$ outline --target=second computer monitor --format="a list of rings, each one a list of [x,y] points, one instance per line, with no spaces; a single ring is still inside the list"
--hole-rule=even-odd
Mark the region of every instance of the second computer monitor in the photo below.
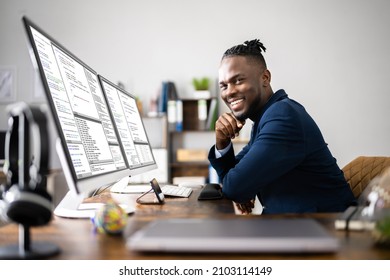
[[[137,101],[135,97],[105,78],[99,75],[99,80],[115,126],[120,141],[124,150],[125,157],[132,176],[135,175],[157,168],[157,167],[149,141],[140,113],[137,106]]]

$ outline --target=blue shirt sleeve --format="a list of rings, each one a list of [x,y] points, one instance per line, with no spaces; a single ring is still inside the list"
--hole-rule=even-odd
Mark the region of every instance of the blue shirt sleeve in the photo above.
[[[285,174],[298,165],[305,155],[305,151],[304,132],[298,114],[288,103],[280,102],[277,106],[273,106],[267,110],[256,129],[249,144],[235,158],[233,149],[219,159],[210,159],[211,163],[217,171],[222,181],[224,195],[238,203],[245,203],[253,198],[273,182]]]
[[[228,146],[223,149],[219,150],[216,147],[215,145],[215,157],[218,158],[219,158],[226,154],[232,146],[232,145],[231,141]]]

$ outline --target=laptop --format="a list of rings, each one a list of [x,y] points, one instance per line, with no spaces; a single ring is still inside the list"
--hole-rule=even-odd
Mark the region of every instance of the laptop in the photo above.
[[[256,253],[326,253],[338,251],[339,245],[337,238],[331,235],[315,220],[305,218],[293,219],[270,219],[266,218],[256,219],[249,219],[243,217],[231,219],[174,219],[156,220],[133,234],[127,238],[126,246],[131,250],[143,252],[204,252],[225,253],[229,252]]]

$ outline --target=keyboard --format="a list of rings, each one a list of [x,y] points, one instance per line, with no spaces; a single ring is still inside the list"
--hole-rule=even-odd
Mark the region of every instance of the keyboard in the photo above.
[[[169,196],[181,197],[188,198],[192,192],[192,189],[188,187],[171,185],[164,185],[160,187],[164,195]]]

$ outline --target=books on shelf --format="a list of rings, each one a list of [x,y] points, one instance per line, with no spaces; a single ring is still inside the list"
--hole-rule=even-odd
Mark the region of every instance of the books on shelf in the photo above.
[[[207,129],[206,125],[207,115],[207,101],[204,99],[199,99],[198,102],[197,107],[198,105],[198,129],[202,130],[206,130]]]
[[[177,100],[178,96],[175,84],[173,82],[169,81],[164,81],[162,84],[161,92],[158,99],[158,111],[163,113],[167,113],[168,107],[168,101],[173,100]]]
[[[202,99],[198,100],[198,119],[201,121],[206,121],[207,119],[208,112],[207,111],[207,101],[205,99]]]
[[[176,100],[168,100],[167,107],[167,117],[168,123],[176,123]]]
[[[158,101],[158,105],[159,111],[167,114],[168,127],[169,131],[182,131],[182,101],[180,100],[174,82],[167,81],[162,83],[162,87],[160,95]]]
[[[182,131],[183,127],[183,108],[182,101],[180,100],[170,100],[168,101],[167,110],[167,114],[169,129],[169,131]]]
[[[182,100],[176,100],[176,125],[175,130],[178,131],[182,131],[183,129],[183,104]]]
[[[218,103],[216,98],[212,98],[210,99],[184,99],[168,100],[167,105],[167,111],[169,127],[169,131],[197,130],[215,130],[215,123],[218,117]]]
[[[176,104],[177,100],[169,100],[167,104],[167,119],[169,127],[170,132],[171,131],[175,129],[176,129],[176,122],[177,118],[176,113],[177,115]]]
[[[206,126],[206,129],[213,130],[215,130],[215,123],[218,117],[218,102],[216,98],[213,98],[210,103],[209,109]]]

